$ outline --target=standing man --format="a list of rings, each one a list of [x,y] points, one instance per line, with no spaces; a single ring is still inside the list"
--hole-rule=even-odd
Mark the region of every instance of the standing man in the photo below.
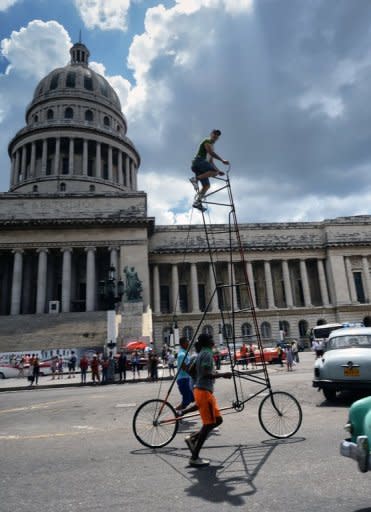
[[[210,432],[221,424],[223,420],[214,395],[213,394],[215,378],[232,378],[232,372],[216,373],[214,369],[213,349],[214,343],[212,336],[205,334],[201,334],[198,338],[198,346],[200,350],[196,362],[196,368],[197,374],[193,392],[200,414],[202,422],[202,426],[199,432],[186,437],[185,441],[192,454],[191,458],[189,462],[191,466],[198,467],[209,465],[209,461],[204,459],[199,458],[199,453]]]
[[[176,407],[176,411],[182,416],[184,410],[194,401],[194,397],[192,389],[192,380],[190,376],[186,371],[190,363],[190,357],[187,352],[189,343],[186,337],[181,337],[179,340],[180,348],[177,355],[177,367],[178,371],[177,376],[177,385],[182,398],[181,403]]]
[[[215,153],[214,148],[214,144],[219,138],[221,134],[221,130],[213,129],[209,137],[204,139],[200,144],[197,152],[192,162],[191,170],[195,173],[196,177],[190,179],[196,191],[198,190],[197,181],[198,180],[202,183],[202,189],[196,195],[193,205],[193,207],[205,212],[205,208],[202,206],[201,201],[210,187],[210,183],[209,178],[218,176],[219,175],[224,175],[224,172],[219,170],[215,165],[213,161],[215,159],[221,161],[224,165],[229,165],[229,161],[225,160]]]

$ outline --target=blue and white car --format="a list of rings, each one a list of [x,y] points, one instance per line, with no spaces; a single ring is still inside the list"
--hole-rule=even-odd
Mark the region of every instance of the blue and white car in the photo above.
[[[333,331],[329,336],[324,355],[315,360],[313,386],[323,391],[324,395],[327,400],[335,400],[337,391],[346,390],[369,390],[371,395],[371,327],[352,328],[344,328]]]

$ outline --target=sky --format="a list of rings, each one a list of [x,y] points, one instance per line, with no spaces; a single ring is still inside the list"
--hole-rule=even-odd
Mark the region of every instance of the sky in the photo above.
[[[9,189],[10,165],[7,149],[10,140],[25,124],[25,110],[39,81],[50,71],[69,62],[69,48],[80,39],[90,50],[90,66],[107,78],[118,94],[128,123],[128,135],[142,156],[137,185],[148,194],[148,215],[156,217],[156,224],[184,224],[201,221],[200,214],[192,209],[193,188],[189,183],[191,161],[199,143],[215,127],[223,132],[215,147],[217,154],[231,162],[230,177],[238,222],[320,221],[341,216],[369,215],[371,206],[371,0],[122,0],[0,0],[0,192]],[[227,222],[226,207],[210,206],[211,222]]]

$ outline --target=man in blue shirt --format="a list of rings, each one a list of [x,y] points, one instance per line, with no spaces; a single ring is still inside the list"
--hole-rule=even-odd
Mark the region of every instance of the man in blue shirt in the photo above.
[[[192,389],[193,385],[192,380],[186,369],[189,365],[190,361],[190,357],[187,352],[189,343],[186,337],[181,337],[179,341],[180,347],[177,357],[177,366],[178,370],[177,379],[177,383],[180,393],[182,397],[182,401],[176,408],[180,415],[182,415],[182,411],[191,403],[194,402],[194,398]]]

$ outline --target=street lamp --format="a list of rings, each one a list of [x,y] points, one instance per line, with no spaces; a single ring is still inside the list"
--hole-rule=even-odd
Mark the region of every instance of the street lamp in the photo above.
[[[117,281],[117,291],[116,288],[116,271],[115,266],[111,265],[108,271],[108,278],[105,280],[100,280],[98,284],[98,293],[100,301],[106,310],[114,310],[116,303],[120,302],[124,293],[124,285],[122,280]]]

